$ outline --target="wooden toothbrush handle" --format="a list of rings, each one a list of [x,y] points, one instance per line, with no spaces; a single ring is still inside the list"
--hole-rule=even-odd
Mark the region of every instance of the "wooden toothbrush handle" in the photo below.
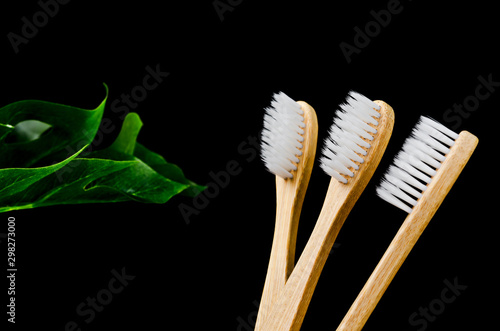
[[[412,211],[406,218],[393,240],[344,318],[336,331],[357,331],[361,330],[392,280],[446,196],[472,154],[478,142],[477,138],[468,132],[462,131],[429,185]]]
[[[293,189],[294,184],[293,181],[276,176],[277,205],[276,214],[276,219],[271,252],[263,291],[259,307],[258,315],[255,327],[255,331],[260,331],[264,320],[268,318],[271,308],[285,286],[286,281],[288,277],[293,269],[295,260],[295,249],[299,218],[303,199],[297,199]]]

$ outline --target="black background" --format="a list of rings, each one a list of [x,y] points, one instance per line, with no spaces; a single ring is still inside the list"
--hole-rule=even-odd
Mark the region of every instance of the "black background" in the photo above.
[[[103,81],[111,88],[105,115],[119,128],[120,118],[109,109],[112,102],[142,83],[148,65],[171,74],[134,109],[145,122],[138,141],[182,167],[188,178],[205,185],[213,180],[209,174],[223,172],[228,163],[238,162],[239,173],[195,215],[186,220],[178,207],[182,204],[193,206],[193,199],[177,196],[164,205],[130,203],[57,206],[2,214],[4,234],[8,215],[17,219],[17,324],[9,329],[24,330],[34,326],[49,330],[64,330],[67,323],[74,320],[84,330],[124,329],[153,330],[251,330],[264,281],[273,233],[275,201],[274,179],[246,142],[259,136],[265,106],[269,105],[273,93],[283,91],[296,100],[305,100],[315,108],[319,122],[319,140],[323,141],[337,106],[351,89],[391,104],[397,116],[393,135],[381,164],[345,223],[315,291],[302,330],[335,330],[404,219],[406,214],[375,196],[375,186],[420,115],[429,115],[449,126],[456,124],[443,118],[446,111],[475,93],[479,76],[500,82],[498,66],[498,25],[495,2],[450,2],[400,1],[400,10],[348,64],[339,46],[342,41],[354,45],[355,27],[362,29],[375,18],[369,13],[387,8],[389,1],[327,3],[318,1],[232,1],[233,7],[220,18],[211,1],[132,2],[72,1],[59,7],[59,12],[15,53],[6,34],[21,33],[23,15],[30,19],[41,9],[37,1],[4,2],[0,12],[1,106],[20,99],[38,99],[94,109],[104,97]],[[479,329],[497,325],[498,295],[495,199],[497,195],[496,152],[499,94],[497,90],[457,125],[455,131],[468,130],[481,139],[476,152],[367,322],[364,330],[419,330],[409,322],[410,315],[439,298],[446,280],[468,286],[426,329],[449,330],[467,326]],[[329,179],[318,167],[314,170],[302,212],[297,251],[302,251],[321,208]],[[89,324],[77,313],[75,307],[108,286],[112,269],[136,276]],[[118,128],[105,136],[103,147],[118,134]],[[7,301],[6,288],[1,290],[4,310]],[[5,241],[0,246],[7,261]]]

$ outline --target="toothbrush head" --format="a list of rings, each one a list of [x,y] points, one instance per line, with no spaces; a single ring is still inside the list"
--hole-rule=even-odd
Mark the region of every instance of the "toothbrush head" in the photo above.
[[[400,152],[395,157],[392,165],[387,170],[383,177],[381,182],[376,191],[378,196],[386,201],[411,214],[413,208],[426,189],[449,152],[459,135],[437,122],[427,117],[422,116],[412,131],[411,135],[405,141]]]
[[[381,114],[381,105],[356,92],[351,91],[348,95],[345,103],[340,105],[340,109],[336,113],[333,123],[329,131],[329,136],[325,139],[322,151],[322,156],[320,160],[322,169],[329,175],[342,183],[347,184],[349,177],[354,177],[356,171],[365,160],[375,136],[378,132],[377,128]]]
[[[268,170],[272,173],[283,178],[293,178],[293,173],[298,169],[298,165],[303,152],[306,129],[305,113],[300,104],[289,97],[282,92],[274,94],[271,106],[265,109],[264,126],[262,133],[261,156]]]

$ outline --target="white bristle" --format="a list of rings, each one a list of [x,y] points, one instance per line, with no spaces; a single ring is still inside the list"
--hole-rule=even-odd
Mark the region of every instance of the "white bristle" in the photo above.
[[[391,165],[376,190],[378,196],[390,203],[407,212],[410,213],[423,193],[442,163],[458,135],[441,124],[429,118],[422,116],[412,131],[410,137],[406,139],[400,152],[395,156],[394,165]]]
[[[304,113],[299,104],[282,92],[273,95],[273,99],[271,103],[271,107],[265,109],[264,122],[264,127],[262,133],[262,150],[261,154],[267,168],[270,172],[284,178],[293,178],[291,171],[297,170],[296,162],[298,164],[301,153],[305,125],[303,115]]]
[[[329,136],[325,140],[321,160],[321,168],[329,175],[341,182],[345,184],[347,180],[343,175],[354,177],[354,172],[348,168],[356,170],[360,167],[354,162],[363,163],[363,156],[367,155],[366,149],[371,147],[369,141],[373,140],[373,136],[378,131],[371,125],[378,126],[377,120],[382,115],[376,110],[380,110],[380,106],[364,96],[354,91],[350,91],[345,104],[340,105],[340,109],[336,111],[336,116],[334,122],[329,131]]]

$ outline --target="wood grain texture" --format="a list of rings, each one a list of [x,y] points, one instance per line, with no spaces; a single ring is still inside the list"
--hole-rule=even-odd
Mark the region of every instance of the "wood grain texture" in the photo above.
[[[304,123],[306,124],[302,152],[297,165],[297,170],[292,172],[293,178],[283,178],[276,175],[276,195],[277,201],[275,230],[267,274],[256,323],[255,330],[261,330],[263,322],[268,316],[271,308],[284,287],[287,279],[294,267],[296,241],[298,225],[303,202],[311,174],[316,153],[318,129],[317,117],[313,108],[305,102],[298,101],[304,113]]]
[[[355,174],[353,178],[349,178],[347,184],[343,184],[332,178],[328,190],[320,215],[305,248],[278,299],[273,306],[269,316],[261,329],[267,331],[280,331],[299,330],[307,310],[310,301],[324,265],[336,238],[347,216],[371,178],[382,157],[392,133],[394,121],[394,113],[391,107],[383,101],[374,101],[381,106],[379,124],[370,148],[365,160],[358,170],[353,170]]]
[[[434,177],[412,211],[408,215],[388,248],[336,331],[356,331],[361,330],[392,280],[446,196],[472,154],[478,142],[477,138],[468,132],[462,131]]]

